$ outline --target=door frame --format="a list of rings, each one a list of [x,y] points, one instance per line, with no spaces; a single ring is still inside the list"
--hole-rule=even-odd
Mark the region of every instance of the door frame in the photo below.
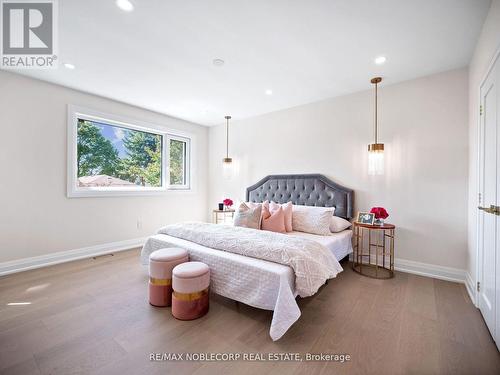
[[[475,199],[474,209],[476,212],[476,241],[475,245],[476,249],[476,273],[472,291],[474,297],[472,303],[479,309],[479,294],[477,290],[477,284],[479,280],[482,280],[482,269],[480,266],[482,263],[481,241],[482,237],[480,229],[482,224],[482,215],[478,215],[477,206],[484,203],[479,200],[479,193],[482,197],[483,188],[484,160],[484,152],[482,152],[484,147],[484,141],[483,137],[484,133],[484,126],[480,112],[481,100],[481,91],[489,75],[500,56],[500,46],[499,46],[493,56],[481,80],[478,88],[476,108],[478,108],[477,117],[477,162],[476,185],[477,189]]]

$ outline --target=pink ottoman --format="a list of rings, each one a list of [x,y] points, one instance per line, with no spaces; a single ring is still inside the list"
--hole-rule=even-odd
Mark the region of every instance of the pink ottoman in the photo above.
[[[161,307],[170,306],[172,299],[172,272],[173,268],[182,263],[189,261],[188,254],[186,250],[178,248],[166,248],[155,251],[150,254],[149,263],[149,274],[150,278],[149,283],[149,301],[151,305]]]
[[[205,264],[201,262],[188,262],[176,266],[173,270],[173,275],[172,284],[173,288],[172,303],[172,315],[179,320],[191,320],[199,318],[206,314],[209,308],[209,295],[210,273],[209,267]]]

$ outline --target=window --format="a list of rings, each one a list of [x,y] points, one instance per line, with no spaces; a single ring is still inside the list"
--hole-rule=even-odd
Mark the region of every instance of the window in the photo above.
[[[190,137],[166,131],[160,127],[148,124],[140,124],[136,121],[125,121],[110,115],[98,114],[92,111],[69,106],[68,157],[68,197],[151,194],[169,190],[190,190]]]
[[[79,187],[109,187],[152,187],[156,188],[162,186],[162,150],[163,136],[158,134],[135,130],[86,119],[78,118],[77,123],[77,175]]]
[[[169,183],[171,187],[180,188],[187,188],[189,176],[187,174],[187,170],[189,150],[189,140],[181,137],[169,136]]]

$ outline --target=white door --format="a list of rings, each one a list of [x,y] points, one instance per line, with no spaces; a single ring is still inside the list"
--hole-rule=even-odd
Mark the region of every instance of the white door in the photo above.
[[[497,112],[500,108],[500,63],[498,58],[481,86],[481,113],[480,162],[480,187],[479,228],[479,270],[478,279],[479,295],[478,302],[480,310],[496,344],[500,348],[500,226],[499,196],[500,192],[500,174],[498,170],[500,166],[500,142],[499,115]]]

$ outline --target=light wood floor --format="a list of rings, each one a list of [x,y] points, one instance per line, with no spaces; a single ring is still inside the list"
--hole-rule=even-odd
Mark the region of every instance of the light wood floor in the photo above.
[[[170,373],[223,374],[500,374],[500,356],[477,309],[472,305],[463,285],[401,273],[391,280],[373,280],[353,273],[347,265],[337,279],[332,280],[313,297],[299,300],[302,316],[281,340],[274,342],[268,336],[271,313],[212,295],[209,315],[196,321],[182,322],[171,318],[170,309],[154,308],[147,303],[147,272],[139,263],[137,249],[106,257],[79,261],[0,278],[0,374],[166,374]],[[353,360],[342,364],[322,362],[218,362],[214,363],[184,362],[149,362],[150,352],[276,352],[349,353]],[[30,305],[7,306],[13,302],[31,302]]]

